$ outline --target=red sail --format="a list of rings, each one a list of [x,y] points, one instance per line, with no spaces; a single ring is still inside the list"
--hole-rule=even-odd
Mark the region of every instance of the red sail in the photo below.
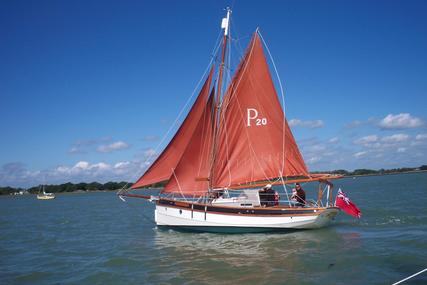
[[[212,152],[213,132],[213,122],[212,118],[213,112],[213,98],[214,90],[212,93],[204,111],[190,141],[181,159],[171,177],[168,183],[163,190],[162,193],[179,193],[183,195],[196,195],[197,197],[207,192],[209,186],[208,179],[210,168],[210,160]]]
[[[184,152],[202,115],[208,99],[214,68],[212,67],[208,77],[189,113],[175,135],[164,150],[144,174],[131,188],[134,189],[159,182],[169,180],[172,174],[172,169],[175,169]]]
[[[283,176],[309,175],[306,166],[286,120],[275,90],[258,33],[256,32],[253,37],[246,53],[228,89],[223,101],[218,138],[216,142],[218,149],[215,160],[213,174],[214,187],[226,187],[261,180],[267,180]]]

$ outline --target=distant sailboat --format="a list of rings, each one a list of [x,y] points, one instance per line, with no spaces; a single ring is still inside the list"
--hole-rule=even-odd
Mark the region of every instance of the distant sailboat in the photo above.
[[[37,199],[42,200],[46,200],[55,199],[55,197],[54,193],[46,193],[45,190],[45,186],[43,185],[44,186],[40,186],[39,193],[37,195]]]
[[[332,184],[330,180],[342,177],[325,174],[310,174],[308,170],[291,131],[278,98],[262,46],[262,38],[258,29],[254,33],[243,57],[223,96],[221,94],[227,47],[229,40],[229,26],[231,10],[227,9],[227,16],[223,19],[221,27],[225,30],[222,45],[221,62],[216,74],[213,64],[197,99],[175,135],[157,159],[130,189],[136,189],[160,182],[168,182],[159,196],[140,195],[124,191],[117,193],[121,197],[136,197],[149,199],[156,204],[155,219],[157,225],[179,227],[207,231],[262,231],[276,229],[302,229],[325,227],[340,211],[332,202]],[[317,200],[298,208],[291,200],[286,185],[314,181],[319,181],[319,190]],[[274,190],[269,197],[258,191],[267,185],[282,185],[286,197],[282,201]],[[217,87],[212,82],[215,73],[217,77]]]

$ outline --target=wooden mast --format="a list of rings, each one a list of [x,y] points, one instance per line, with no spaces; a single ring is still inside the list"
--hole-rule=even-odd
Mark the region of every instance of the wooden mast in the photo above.
[[[229,30],[229,25],[231,10],[228,6],[226,9],[227,11],[226,18],[222,18],[221,28],[224,28],[223,44],[221,56],[221,63],[219,67],[218,83],[216,91],[214,104],[215,108],[214,112],[213,141],[212,157],[211,162],[211,167],[209,177],[209,192],[213,187],[213,177],[214,173],[213,172],[216,154],[217,144],[217,137],[219,120],[218,115],[220,114],[221,98],[221,94],[223,77],[225,62],[225,58],[227,47],[228,38]]]

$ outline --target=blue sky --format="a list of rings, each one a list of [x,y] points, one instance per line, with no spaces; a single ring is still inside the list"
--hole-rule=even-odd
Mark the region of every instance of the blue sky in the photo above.
[[[191,94],[209,62],[212,49],[219,33],[223,9],[232,1],[1,1],[0,7],[0,185],[29,186],[43,182],[135,180],[150,161],[145,158],[164,146],[171,134],[160,142]],[[389,168],[427,164],[427,16],[427,3],[423,1],[237,1],[233,3],[232,32],[237,47],[246,45],[252,32],[258,25],[272,53],[285,89],[287,117],[310,170],[370,168]],[[239,57],[239,48],[233,48],[231,56]]]

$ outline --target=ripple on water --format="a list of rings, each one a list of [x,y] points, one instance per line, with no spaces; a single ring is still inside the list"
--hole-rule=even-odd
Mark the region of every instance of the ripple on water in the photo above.
[[[248,234],[220,234],[181,232],[172,230],[159,230],[145,217],[152,217],[153,205],[136,199],[124,204],[112,193],[93,193],[74,195],[60,195],[51,203],[41,203],[34,198],[0,199],[0,284],[221,284],[331,284],[344,279],[346,284],[391,284],[424,268],[427,264],[427,223],[426,192],[418,186],[427,184],[427,174],[404,176],[359,178],[355,180],[342,180],[344,190],[361,209],[364,214],[360,220],[341,214],[331,227],[319,230],[282,233]],[[427,273],[414,279],[411,284],[427,284]],[[406,205],[399,200],[403,191],[412,193]],[[25,218],[17,219],[15,213],[26,213]]]

